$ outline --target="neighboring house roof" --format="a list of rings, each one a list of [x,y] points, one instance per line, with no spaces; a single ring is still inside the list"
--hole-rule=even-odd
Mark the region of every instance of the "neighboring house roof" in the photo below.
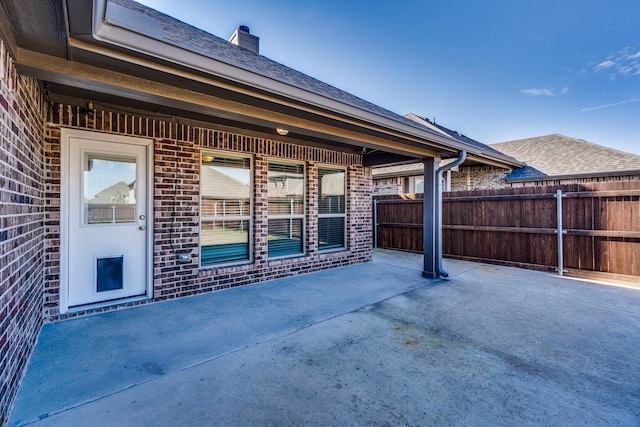
[[[123,181],[120,181],[98,192],[89,202],[93,204],[108,204],[131,203],[135,204],[135,200],[131,200],[135,197],[133,190],[135,186],[135,181],[129,184]]]
[[[490,146],[527,164],[523,167],[516,169],[507,177],[507,181],[525,181],[554,178],[611,176],[628,175],[640,175],[640,156],[558,134],[542,136],[493,144]]]

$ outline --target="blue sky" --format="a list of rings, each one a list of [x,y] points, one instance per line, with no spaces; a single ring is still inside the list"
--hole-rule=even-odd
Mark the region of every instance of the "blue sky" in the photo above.
[[[400,114],[413,113],[435,119],[439,123],[487,144],[522,138],[558,133],[640,155],[640,0],[612,0],[608,2],[588,0],[474,0],[340,1],[244,0],[240,2],[205,0],[142,0],[141,2],[225,39],[240,25],[247,25],[260,39],[261,54]]]

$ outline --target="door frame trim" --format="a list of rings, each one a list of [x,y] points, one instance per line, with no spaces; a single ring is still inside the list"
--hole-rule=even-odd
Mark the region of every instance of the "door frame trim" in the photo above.
[[[153,161],[154,157],[154,148],[153,139],[120,135],[94,131],[90,131],[61,127],[60,188],[60,255],[59,264],[60,268],[59,285],[59,313],[64,314],[70,312],[146,299],[152,298],[153,292],[153,242],[155,217],[153,201],[154,175]],[[106,301],[102,303],[95,303],[69,308],[68,302],[69,282],[69,231],[68,222],[69,218],[70,198],[68,186],[70,175],[70,141],[73,137],[91,140],[104,143],[113,142],[125,144],[144,146],[146,151],[147,187],[146,214],[147,220],[146,249],[145,257],[146,261],[146,293],[141,296]]]

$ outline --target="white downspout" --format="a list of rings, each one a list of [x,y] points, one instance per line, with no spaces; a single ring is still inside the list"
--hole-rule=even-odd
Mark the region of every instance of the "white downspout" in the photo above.
[[[442,198],[443,187],[442,184],[442,177],[444,172],[453,168],[461,164],[466,160],[467,152],[463,150],[460,153],[458,158],[454,162],[444,165],[437,169],[436,174],[436,179],[438,187],[436,194],[437,200],[435,204],[437,209],[435,233],[436,235],[436,273],[442,277],[448,277],[448,273],[443,270],[442,265],[442,205],[443,207]]]

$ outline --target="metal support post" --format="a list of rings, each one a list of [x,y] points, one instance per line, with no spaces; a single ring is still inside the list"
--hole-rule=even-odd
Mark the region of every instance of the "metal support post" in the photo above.
[[[437,234],[436,230],[437,224],[437,191],[439,191],[439,185],[436,172],[440,163],[433,158],[423,159],[424,169],[424,184],[423,207],[423,267],[422,276],[428,278],[434,279],[438,277],[437,268],[437,251],[436,244]]]
[[[558,273],[561,277],[564,273],[563,258],[563,234],[567,233],[563,229],[563,222],[562,213],[563,215],[562,199],[564,196],[561,190],[557,190],[556,194],[557,206],[557,231],[556,229],[557,237],[558,261]]]

